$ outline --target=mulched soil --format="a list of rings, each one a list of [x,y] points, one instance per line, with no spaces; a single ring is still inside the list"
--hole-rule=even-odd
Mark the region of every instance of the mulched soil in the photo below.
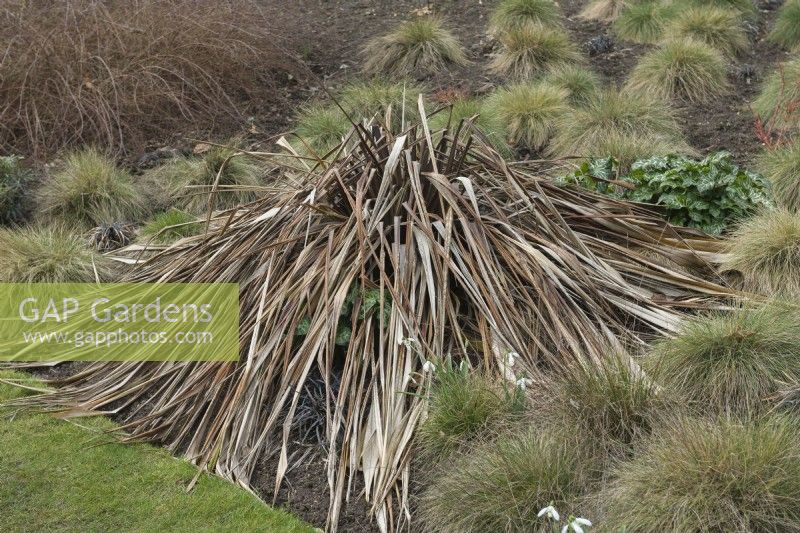
[[[429,9],[445,16],[450,26],[465,46],[472,61],[470,65],[423,80],[431,92],[456,90],[478,95],[503,84],[505,80],[491,75],[485,70],[494,46],[485,33],[489,15],[498,0],[445,0],[430,2],[403,0],[259,0],[276,27],[290,30],[297,57],[303,60],[307,74],[277,80],[276,100],[266,108],[257,110],[250,131],[254,138],[265,141],[289,130],[295,111],[305,103],[324,95],[323,86],[333,91],[358,75],[360,50],[367,40],[383,33],[418,10]],[[703,154],[723,149],[731,151],[739,162],[747,164],[762,147],[754,131],[754,120],[748,108],[758,91],[759,81],[788,55],[764,40],[779,3],[760,3],[761,16],[757,26],[753,28],[753,48],[730,66],[730,80],[734,89],[731,95],[708,104],[679,106],[678,113],[690,143]],[[284,507],[316,526],[324,527],[328,506],[328,486],[323,458],[316,456],[291,470],[277,494],[274,489],[274,476],[277,460],[273,457],[264,457],[254,476],[254,487],[265,500]],[[582,21],[575,17],[584,3],[578,0],[564,0],[561,6],[567,18],[567,28],[581,46],[596,37],[605,36],[614,42],[611,50],[587,58],[587,63],[610,85],[622,85],[637,59],[651,47],[617,41],[606,24]],[[368,507],[356,481],[340,523],[340,531],[374,531],[375,527],[366,516]],[[40,373],[45,378],[63,377],[75,369],[58,367]],[[750,77],[741,75],[749,69]]]

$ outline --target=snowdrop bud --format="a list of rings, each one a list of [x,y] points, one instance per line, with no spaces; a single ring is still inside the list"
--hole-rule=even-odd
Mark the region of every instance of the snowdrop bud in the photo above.
[[[423,365],[422,368],[423,372],[428,373],[435,373],[436,369],[435,365],[430,361],[426,361]]]

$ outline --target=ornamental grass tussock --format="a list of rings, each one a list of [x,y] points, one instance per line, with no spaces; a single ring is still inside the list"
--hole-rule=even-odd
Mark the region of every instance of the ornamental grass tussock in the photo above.
[[[440,18],[431,16],[417,18],[400,24],[397,28],[385,35],[369,41],[362,51],[364,59],[362,67],[363,72],[369,75],[411,76],[433,74],[446,69],[451,65],[462,66],[467,64],[468,60],[457,38],[446,28]]]
[[[759,156],[756,161],[756,169],[771,182],[773,197],[779,206],[793,212],[800,212],[800,140],[792,143],[768,149]]]
[[[671,152],[684,153],[691,150],[685,140],[680,127],[671,108],[661,100],[648,94],[607,89],[600,92],[581,107],[572,108],[559,119],[551,150],[553,155],[560,157],[578,156],[583,157],[605,157],[613,153],[621,160],[645,155],[647,143]]]
[[[548,532],[553,530],[552,519],[538,516],[541,509],[551,506],[561,510],[563,514],[580,512],[575,503],[586,489],[588,480],[584,472],[585,462],[574,442],[567,442],[548,432],[530,430],[515,434],[505,434],[496,440],[459,457],[430,482],[421,495],[419,512],[426,531],[465,532],[507,531],[512,532]]]
[[[540,25],[550,27],[562,25],[562,16],[559,6],[552,0],[502,0],[492,13],[490,20],[490,33],[496,37],[501,35],[505,32],[518,30],[524,27]]]
[[[696,8],[681,10],[666,26],[664,32],[665,39],[679,39],[690,38],[704,43],[730,57],[734,57],[744,51],[750,46],[750,42],[742,24],[741,14],[735,10],[709,7],[696,7]]]
[[[679,418],[651,436],[640,448],[633,459],[619,464],[612,472],[614,481],[596,497],[604,505],[603,522],[635,532],[704,531],[747,533],[754,531],[800,531],[800,442],[797,438],[798,424],[793,418],[772,416],[768,418],[742,422],[732,419]]]
[[[739,273],[742,277],[745,289],[767,296],[782,295],[794,298],[800,295],[800,214],[783,209],[778,209],[765,212],[742,222],[730,238],[728,249],[722,264],[723,268]]]
[[[795,58],[780,64],[768,76],[762,84],[760,94],[752,104],[752,108],[758,120],[769,130],[776,130],[790,135],[800,133],[800,58]]]
[[[555,132],[557,122],[569,109],[567,102],[568,92],[544,82],[522,83],[500,88],[487,98],[485,105],[492,118],[504,127],[508,141],[512,145],[535,151],[541,151],[547,146]]]
[[[111,158],[91,147],[68,154],[61,168],[47,178],[38,192],[38,211],[39,218],[50,223],[55,222],[68,227],[78,227],[91,228],[105,223],[122,222],[133,222],[148,211],[143,193],[134,183],[133,177],[127,172],[119,168]]]
[[[562,64],[552,68],[544,75],[543,82],[568,91],[568,101],[570,105],[578,107],[585,105],[597,94],[600,89],[601,83],[598,75],[590,69],[574,64]]]
[[[629,41],[646,44],[654,44],[660,40],[665,26],[675,13],[674,5],[655,0],[632,4],[625,9],[614,22],[612,29],[619,38]]]
[[[529,80],[547,71],[547,70],[566,63],[573,63],[582,60],[579,51],[563,28],[534,24],[507,31],[498,37],[501,44],[500,50],[494,56],[489,66],[490,71],[497,75],[508,76],[517,80]]]
[[[228,209],[254,200],[257,196],[257,190],[262,185],[263,167],[256,160],[234,148],[235,142],[228,146],[213,146],[199,157],[178,157],[148,172],[145,176],[145,180],[162,200],[160,207],[165,208],[175,207],[196,214],[207,212],[210,207],[214,209]],[[168,199],[167,203],[163,204],[163,199]]]
[[[673,100],[695,102],[707,102],[728,92],[730,87],[727,77],[727,63],[722,54],[704,42],[689,38],[679,38],[665,41],[659,48],[644,55],[632,70],[626,89],[646,93],[667,101]]]
[[[790,303],[773,302],[759,307],[747,307],[730,312],[720,312],[687,319],[675,337],[657,342],[643,362],[647,371],[662,386],[700,412],[720,413],[724,415],[746,417],[766,411],[769,407],[768,399],[779,391],[786,382],[792,383],[800,381],[800,308]]]
[[[109,260],[93,251],[88,245],[86,238],[78,231],[72,231],[62,226],[52,225],[50,226],[29,226],[17,229],[0,228],[0,248],[4,251],[0,256],[0,282],[9,283],[53,283],[109,281],[114,274]]]
[[[427,416],[419,428],[418,437],[423,457],[434,460],[446,460],[454,453],[478,442],[489,440],[501,431],[505,431],[520,418],[525,406],[524,396],[518,388],[498,382],[471,370],[465,365],[455,367],[450,360],[438,366],[428,360],[423,371],[432,373]]]
[[[777,19],[773,28],[768,37],[772,41],[788,49],[796,50],[800,43],[800,0],[786,0],[779,11]]]

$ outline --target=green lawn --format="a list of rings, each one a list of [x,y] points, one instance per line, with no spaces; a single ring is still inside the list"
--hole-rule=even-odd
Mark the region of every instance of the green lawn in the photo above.
[[[174,458],[165,450],[147,445],[104,444],[111,440],[100,431],[114,427],[110,421],[100,418],[79,420],[80,426],[41,415],[16,414],[7,408],[0,411],[0,531],[199,531],[236,531],[309,532],[314,530],[287,513],[268,507],[251,495],[217,477],[203,476],[193,490],[187,493],[186,487],[198,470],[188,463]],[[19,396],[22,391],[0,383],[0,401]],[[26,375],[4,372],[0,376],[7,379],[26,379]]]

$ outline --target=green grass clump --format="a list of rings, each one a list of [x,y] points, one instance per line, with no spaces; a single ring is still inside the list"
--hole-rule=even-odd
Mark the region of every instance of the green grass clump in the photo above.
[[[568,99],[570,104],[574,106],[581,106],[586,104],[597,92],[600,86],[600,81],[598,76],[592,70],[573,64],[563,64],[555,67],[548,71],[543,79],[546,83],[563,89],[567,91],[569,95]]]
[[[513,156],[513,151],[506,141],[504,128],[500,127],[500,123],[492,115],[481,100],[470,98],[461,98],[452,102],[450,109],[445,109],[430,117],[430,127],[432,131],[443,130],[449,123],[452,133],[462,120],[466,121],[473,119],[472,124],[484,134],[492,147],[507,158]],[[464,128],[464,135],[468,135],[469,131]]]
[[[703,9],[714,8],[731,9],[737,11],[747,18],[750,19],[756,18],[758,14],[758,10],[753,0],[682,0],[687,5],[694,6]]]
[[[585,488],[585,478],[579,450],[572,442],[565,442],[549,433],[531,431],[519,435],[505,434],[497,440],[458,458],[429,483],[421,496],[420,515],[427,531],[458,532],[521,531],[552,531],[552,523],[546,518],[537,518],[539,510],[552,504],[566,517],[570,512],[576,512],[574,500]]]
[[[594,159],[608,157],[613,157],[617,162],[619,173],[627,173],[635,162],[650,157],[664,157],[675,154],[694,155],[694,150],[681,141],[673,141],[662,136],[649,134],[642,135],[631,133],[610,132],[607,136],[598,138],[588,151],[578,154],[587,159]]]
[[[418,116],[417,104],[419,95],[425,93],[424,87],[412,82],[392,82],[376,79],[354,82],[344,87],[338,97],[342,106],[351,116],[355,120],[372,119],[376,114],[378,120],[383,121],[386,110],[391,106],[392,110],[392,124],[399,127],[403,119],[407,125]]]
[[[486,100],[486,107],[494,119],[498,121],[499,127],[505,128],[506,136],[510,144],[538,151],[546,147],[555,131],[556,122],[569,110],[566,102],[568,95],[566,91],[542,82],[529,84],[518,84],[499,89]]]
[[[0,248],[3,252],[0,256],[0,282],[11,283],[41,283],[92,282],[96,280],[96,275],[102,282],[110,279],[112,271],[109,261],[104,256],[96,254],[89,248],[85,237],[57,226],[48,226],[36,227],[31,226],[17,229],[0,228]]]
[[[627,8],[629,4],[628,0],[591,0],[579,14],[579,18],[586,20],[594,20],[609,23],[617,20],[621,13]]]
[[[533,391],[536,396],[531,410],[545,425],[586,436],[585,445],[592,455],[607,463],[609,459],[627,457],[635,440],[649,433],[658,418],[662,417],[671,406],[666,398],[666,392],[660,391],[627,354],[612,354],[600,362],[584,360],[570,361],[557,371],[552,379]]]
[[[299,144],[305,143],[319,154],[323,155],[341,143],[343,139],[351,129],[352,125],[345,114],[335,105],[312,104],[303,108],[298,115],[295,133],[302,140]]]
[[[784,210],[775,210],[766,212],[743,222],[730,239],[729,246],[723,265],[726,269],[740,272],[744,279],[745,288],[766,295],[782,294],[800,297],[800,214]]]
[[[203,223],[198,221],[197,217],[183,211],[176,209],[171,209],[155,215],[145,223],[140,232],[146,240],[161,244],[165,244],[173,242],[185,237],[196,235],[203,231]]]
[[[775,417],[767,420],[743,423],[732,420],[679,419],[651,437],[632,461],[619,464],[613,473],[615,481],[598,497],[606,509],[605,522],[632,532],[700,531],[711,532],[796,531],[800,529],[800,444],[797,423],[789,418]]]
[[[657,1],[647,1],[629,6],[621,13],[614,23],[613,29],[617,36],[624,40],[640,43],[651,44],[659,41],[666,23],[674,13],[673,5]]]
[[[685,38],[666,41],[661,47],[644,55],[632,71],[627,87],[631,90],[644,92],[665,100],[673,99],[694,102],[705,102],[725,94],[729,88],[727,77],[727,64],[721,53],[702,42]]]
[[[704,43],[729,56],[735,56],[748,48],[749,40],[741,23],[741,14],[735,10],[710,7],[698,7],[683,10],[665,27],[665,36],[670,39],[679,39],[690,38]]]
[[[600,92],[583,107],[574,108],[560,118],[552,147],[553,154],[562,157],[605,157],[612,155],[620,162],[620,166],[628,165],[636,159],[649,155],[648,146],[658,152],[679,153],[691,151],[685,141],[681,130],[670,107],[657,98],[646,94],[606,90]]]
[[[752,105],[753,110],[760,119],[771,128],[782,130],[800,130],[800,58],[783,63],[768,76],[762,86],[761,93]]]
[[[553,27],[561,24],[561,15],[560,10],[553,0],[504,0],[495,8],[490,20],[490,32],[498,36],[504,32],[518,30],[524,26],[539,24]]]
[[[666,389],[673,391],[693,407],[705,411],[710,408],[718,412],[735,415],[748,415],[762,410],[765,405],[764,400],[779,391],[783,383],[800,380],[800,311],[796,307],[772,302],[761,307],[745,308],[730,312],[712,314],[687,320],[676,337],[658,342],[645,360],[646,367]]]
[[[47,414],[18,413],[14,408],[3,408],[0,412],[0,498],[6,506],[0,516],[0,531],[266,531],[293,533],[313,533],[313,528],[286,512],[269,507],[249,493],[216,476],[201,474],[191,492],[186,489],[198,473],[197,466],[175,458],[165,449],[145,444],[115,444],[109,434],[119,429],[103,417],[93,417],[78,424],[65,422]],[[43,384],[24,373],[0,372],[0,378],[30,387],[43,388]],[[0,401],[5,402],[26,394],[24,390],[4,383],[0,385]]]
[[[800,212],[800,141],[789,145],[776,147],[765,152],[758,158],[756,165],[758,171],[768,179],[772,185],[773,197],[778,205],[794,212]]]
[[[28,213],[28,207],[27,190],[32,180],[32,174],[21,162],[21,158],[14,156],[1,156],[0,161],[0,224],[11,224],[20,223]]]
[[[62,168],[47,180],[39,192],[39,204],[41,218],[49,222],[56,222],[69,226],[95,227],[105,223],[134,221],[145,212],[145,202],[143,196],[135,186],[130,175],[116,166],[113,160],[94,149],[90,148],[68,155]]]
[[[786,48],[794,48],[800,45],[800,0],[786,0],[780,10],[774,27],[769,36],[770,40]]]
[[[214,196],[213,209],[228,209],[255,199],[256,195],[255,188],[261,185],[262,168],[256,161],[245,155],[237,155],[239,151],[231,147],[220,147],[213,147],[200,157],[182,157],[174,159],[148,173],[147,179],[160,196],[174,201],[171,206],[193,213],[202,213],[208,210],[210,194],[216,181],[217,191]],[[169,204],[159,206],[167,208]]]
[[[504,32],[499,38],[501,45],[501,50],[495,55],[490,64],[490,70],[497,75],[509,76],[521,80],[532,78],[548,69],[564,63],[572,63],[580,60],[580,54],[565,31],[558,27],[549,27],[539,24],[535,24]]]
[[[524,403],[522,396],[517,390],[512,390],[466,368],[445,368],[436,373],[430,390],[430,398],[428,416],[419,428],[418,435],[420,445],[424,455],[437,459],[443,459],[477,440],[488,438],[489,434],[505,427],[521,413]]]
[[[435,17],[422,17],[401,24],[396,29],[384,36],[379,37],[368,42],[363,51],[364,61],[362,69],[366,73],[372,75],[387,75],[401,76],[417,74],[434,74],[451,65],[466,65],[468,61],[457,38],[448,30],[444,28],[441,20]]]

